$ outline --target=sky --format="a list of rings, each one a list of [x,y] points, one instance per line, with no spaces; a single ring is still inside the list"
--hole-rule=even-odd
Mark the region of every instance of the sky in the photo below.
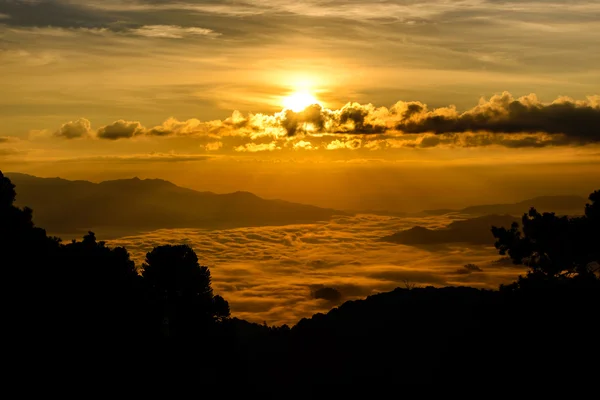
[[[364,1],[316,0],[206,1],[120,0],[0,0],[0,170],[96,181],[126,177],[161,178],[195,189],[222,192],[245,190],[264,196],[344,209],[390,209],[412,212],[424,208],[465,206],[483,202],[516,201],[542,194],[589,194],[600,181],[600,2],[583,0],[426,0]]]

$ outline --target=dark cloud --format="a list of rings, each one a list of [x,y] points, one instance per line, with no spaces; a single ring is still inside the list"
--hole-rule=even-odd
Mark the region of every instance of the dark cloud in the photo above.
[[[286,111],[280,123],[289,137],[299,132],[358,134],[377,134],[397,132],[407,134],[433,134],[424,138],[412,146],[425,148],[448,144],[466,147],[497,145],[512,148],[573,144],[578,145],[600,142],[600,100],[597,95],[581,102],[563,97],[550,104],[540,102],[534,94],[516,99],[509,93],[505,92],[486,101],[482,100],[479,105],[460,114],[453,106],[429,110],[426,105],[416,102],[398,102],[390,109],[373,107],[372,105],[348,104],[339,110],[327,110],[317,105],[311,106],[301,112]],[[456,136],[465,133],[477,133],[477,135]]]
[[[89,135],[91,131],[91,125],[90,121],[84,118],[82,118],[75,121],[71,121],[62,125],[55,133],[56,136],[63,137],[67,139],[72,139],[84,137]]]
[[[461,268],[456,270],[456,273],[459,274],[467,275],[473,273],[479,272],[483,272],[483,271],[480,267],[475,264],[466,264]]]
[[[387,129],[384,123],[373,116],[373,107],[361,105],[357,103],[350,103],[338,110],[332,110],[326,109],[317,104],[309,106],[303,111],[297,112],[290,110],[285,110],[283,119],[281,117],[280,124],[285,130],[288,136],[293,136],[297,133],[306,133],[310,132],[325,133],[340,133],[369,134],[384,133]]]
[[[323,109],[320,105],[316,104],[307,107],[306,109],[300,112],[296,112],[291,110],[286,110],[280,124],[285,130],[288,136],[293,136],[299,131],[303,132],[307,130],[306,124],[312,124],[317,131],[322,131],[326,120],[326,116]]]
[[[474,264],[466,264],[464,267],[464,269],[472,272],[482,272],[482,269],[478,266]]]
[[[108,125],[101,128],[97,131],[97,137],[102,139],[115,140],[127,138],[131,138],[138,135],[142,134],[146,131],[141,124],[136,121],[130,121],[120,120]]]
[[[370,114],[369,110],[358,104],[354,104],[344,107],[342,110],[339,117],[339,121],[340,125],[344,125],[351,121],[352,131],[354,133],[363,133],[367,134],[378,133],[382,133],[386,131],[386,127],[383,125],[377,125],[366,122],[366,119]]]
[[[551,104],[544,104],[540,102],[533,96],[529,96],[519,99],[514,99],[510,94],[505,92],[501,95],[494,96],[487,102],[483,102],[478,106],[464,113],[457,113],[447,109],[441,112],[431,111],[411,105],[401,121],[396,125],[397,130],[407,133],[430,133],[439,134],[473,132],[485,132],[507,134],[537,133],[556,134],[563,134],[562,140],[554,141],[553,145],[558,144],[562,141],[578,144],[600,142],[600,105],[597,99],[587,102],[578,102],[568,99],[561,99]],[[546,145],[532,138],[511,141],[506,137],[502,144],[508,147],[541,147]]]
[[[210,29],[196,26],[197,20],[189,17],[189,13],[184,4],[179,4],[180,10],[158,12],[160,8],[152,10],[151,6],[159,6],[174,5],[169,2],[118,2],[105,4],[88,1],[34,0],[2,0],[0,4],[0,19],[4,25],[26,28],[100,29],[152,38],[180,39],[187,36],[216,36],[220,34]],[[192,25],[179,26],[181,22],[186,20]],[[126,7],[143,5],[148,7]],[[177,17],[171,16],[175,12]]]
[[[0,143],[6,143],[10,141],[12,139],[9,137],[0,137]]]
[[[442,142],[441,138],[436,136],[425,136],[420,142],[419,147],[424,148],[435,147],[441,144]]]
[[[342,297],[342,293],[336,289],[331,287],[312,287],[311,290],[311,296],[315,299],[320,299],[325,300],[332,303],[337,303],[341,301]]]
[[[406,109],[402,115],[405,120],[409,119],[414,115],[419,113],[423,111],[423,106],[419,104],[415,103],[413,103],[408,105]]]
[[[92,10],[81,5],[58,1],[59,0],[40,0],[36,1],[18,0],[5,0],[0,2],[0,13],[7,15],[11,18],[3,19],[3,23],[13,26],[32,27],[87,28],[96,28],[103,27],[110,23],[115,21],[117,17],[112,17],[109,13],[99,10]]]

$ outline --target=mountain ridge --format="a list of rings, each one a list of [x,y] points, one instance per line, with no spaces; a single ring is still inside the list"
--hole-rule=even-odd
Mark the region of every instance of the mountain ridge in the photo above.
[[[584,197],[575,195],[547,195],[545,196],[539,196],[513,203],[486,204],[469,206],[461,209],[445,209],[423,210],[421,213],[428,215],[443,215],[451,213],[467,214],[471,215],[500,214],[521,215],[533,207],[542,212],[547,211],[559,212],[563,211],[576,211],[580,213],[584,208],[587,201]]]
[[[252,193],[243,191],[221,194],[210,192],[202,192],[178,186],[172,182],[160,179],[144,179],[134,178],[113,180],[96,183],[83,180],[72,181],[60,178],[42,178],[20,173],[6,173],[17,187],[17,205],[30,207],[35,210],[34,219],[37,224],[46,228],[50,232],[68,236],[94,230],[99,233],[116,230],[134,233],[150,230],[176,228],[220,229],[256,226],[283,225],[299,223],[312,223],[330,219],[335,215],[350,215],[343,211],[273,199],[264,199]]]
[[[503,226],[510,227],[511,224],[519,220],[511,215],[487,215],[470,219],[454,221],[444,228],[438,229],[430,229],[420,226],[416,226],[379,239],[381,241],[398,244],[415,246],[422,245],[435,245],[455,243],[466,243],[476,245],[493,245],[495,240],[491,232],[491,226]]]

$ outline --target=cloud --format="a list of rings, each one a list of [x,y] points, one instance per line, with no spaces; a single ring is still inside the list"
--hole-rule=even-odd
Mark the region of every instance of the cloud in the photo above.
[[[244,145],[236,147],[233,149],[237,152],[256,152],[273,151],[277,149],[282,149],[278,147],[276,142],[272,142],[270,143],[264,143],[258,144],[252,143],[248,143]]]
[[[463,268],[456,269],[456,274],[462,274],[467,275],[472,273],[483,272],[483,270],[478,266],[474,264],[467,264],[463,266]]]
[[[447,107],[429,111],[426,106],[412,103],[411,108],[407,107],[403,117],[395,127],[399,130],[406,133],[431,133],[438,134],[472,132],[483,132],[509,134],[535,133],[556,134],[564,135],[566,141],[578,143],[600,142],[600,134],[597,128],[600,124],[600,96],[590,96],[587,100],[579,101],[568,98],[560,98],[549,104],[541,103],[534,94],[516,99],[508,92],[493,96],[488,100],[481,100],[479,105],[461,114],[453,107]]]
[[[362,141],[359,139],[352,139],[347,141],[339,140],[335,140],[329,143],[326,148],[329,150],[344,149],[348,149],[352,150],[357,149],[361,147]]]
[[[207,143],[204,147],[206,151],[216,151],[222,148],[223,147],[223,143],[219,141],[214,141],[216,142],[211,142]]]
[[[210,266],[215,292],[225,297],[230,303],[234,316],[258,322],[266,321],[270,324],[294,324],[302,318],[330,309],[340,294],[340,301],[362,298],[375,293],[404,286],[406,280],[421,286],[467,285],[484,288],[497,288],[499,284],[512,282],[525,269],[495,262],[499,257],[491,241],[489,246],[446,245],[433,250],[380,242],[378,238],[419,224],[432,229],[445,226],[454,220],[447,216],[437,216],[406,218],[362,214],[354,216],[338,217],[322,223],[273,227],[256,227],[220,230],[180,229],[155,231],[108,241],[110,245],[125,245],[139,265],[151,247],[163,244],[189,244],[197,252],[202,264]],[[456,269],[464,269],[465,262],[480,266],[485,271],[471,274],[457,274]],[[103,238],[101,230],[97,234],[99,238]]]
[[[91,125],[90,121],[84,118],[82,118],[75,121],[71,121],[64,124],[55,132],[55,136],[62,137],[68,139],[72,139],[84,137],[89,136],[91,132]]]
[[[166,120],[163,124],[155,127],[147,131],[146,130],[146,134],[153,136],[188,135],[203,132],[203,128],[204,124],[200,120],[196,119],[190,119],[186,121],[180,121],[176,119],[171,117]]]
[[[311,289],[311,296],[315,299],[320,299],[325,300],[332,303],[338,303],[342,298],[342,293],[338,290],[334,288],[329,287],[325,287],[313,286]]]
[[[508,91],[487,100],[482,99],[477,106],[464,112],[459,112],[454,105],[430,110],[427,105],[419,102],[398,102],[389,108],[350,103],[337,110],[324,109],[317,105],[311,106],[301,112],[286,110],[283,114],[275,115],[275,119],[288,136],[299,134],[349,134],[366,136],[386,133],[397,137],[408,134],[423,134],[415,145],[424,148],[448,144],[466,147],[485,146],[494,144],[509,147],[542,147],[550,145],[600,143],[600,133],[597,128],[600,124],[600,96],[591,96],[584,100],[575,100],[563,97],[548,104],[540,102],[534,94],[515,99]],[[330,145],[329,149],[361,147],[357,144],[336,142]]]
[[[183,121],[171,117],[160,125],[146,130],[139,122],[117,121],[98,130],[97,137],[104,139],[130,138],[141,135],[166,137],[171,136],[207,137],[218,141],[225,137],[241,137],[252,143],[236,144],[232,149],[237,152],[253,152],[281,150],[285,148],[313,150],[318,148],[328,150],[351,150],[364,149],[372,151],[399,148],[470,147],[500,146],[510,148],[529,148],[600,143],[600,96],[589,96],[585,101],[562,97],[550,103],[543,103],[533,94],[516,99],[508,92],[492,96],[489,100],[481,99],[478,105],[461,113],[453,106],[430,109],[425,103],[400,101],[389,107],[377,107],[371,104],[348,103],[336,111],[314,104],[299,112],[286,109],[274,114],[243,114],[235,110],[231,116],[223,120],[203,121],[194,118]],[[63,125],[58,136],[76,137],[87,129],[88,120],[83,119]]]
[[[17,149],[11,148],[0,148],[0,157],[4,158],[5,157],[9,157],[21,154],[24,152]]]
[[[69,31],[96,33],[114,33],[154,38],[181,39],[194,36],[211,37],[216,37],[221,34],[211,29],[194,26],[183,26],[170,24],[172,18],[157,15],[153,17],[148,14],[153,8],[157,10],[164,9],[167,4],[160,6],[156,1],[143,7],[142,2],[136,4],[132,2],[105,2],[101,5],[96,2],[73,0],[68,1],[27,0],[5,1],[0,3],[0,22],[19,28],[41,28],[33,33],[69,35]],[[177,21],[186,21],[191,24],[198,19],[189,17],[189,11],[183,6],[175,7],[171,5],[170,9],[178,13]]]
[[[105,126],[101,128],[97,131],[97,137],[102,139],[115,140],[129,138],[139,135],[143,134],[145,132],[145,128],[140,124],[142,123],[135,121],[131,121],[119,120],[109,125]]]
[[[11,17],[2,22],[15,26],[80,27],[96,27],[110,23],[111,19],[105,12],[92,12],[81,5],[58,1],[4,1],[0,3],[0,12]]]
[[[303,111],[297,112],[290,110],[285,110],[281,113],[275,115],[275,122],[279,124],[284,130],[287,136],[293,136],[297,134],[316,133],[344,133],[365,134],[382,133],[387,130],[386,121],[381,117],[388,111],[384,108],[376,109],[372,104],[364,105],[356,103],[349,103],[338,110],[329,110],[317,104],[306,107]]]
[[[182,39],[187,36],[198,36],[215,37],[221,34],[210,29],[195,27],[184,27],[173,25],[147,25],[141,27],[129,30],[132,34],[152,38]]]
[[[163,162],[167,163],[186,162],[204,161],[209,159],[211,157],[206,155],[188,154],[166,153],[150,153],[148,154],[137,154],[122,156],[108,156],[86,157],[80,157],[55,160],[58,162],[72,163],[83,162],[87,163],[94,162],[102,163],[114,161],[128,163],[150,163]]]
[[[4,136],[0,136],[0,143],[6,143],[12,141],[13,139],[12,137]]]
[[[302,140],[299,141],[293,144],[293,148],[296,149],[310,150],[317,149],[317,147],[314,147],[311,142]]]
[[[482,272],[483,270],[481,268],[474,264],[466,264],[464,267],[464,269],[472,272]]]

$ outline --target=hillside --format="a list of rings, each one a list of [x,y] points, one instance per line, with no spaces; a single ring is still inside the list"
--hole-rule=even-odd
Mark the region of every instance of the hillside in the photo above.
[[[494,238],[491,232],[491,226],[501,226],[508,227],[518,219],[508,215],[489,215],[450,223],[446,228],[434,230],[418,226],[381,238],[382,241],[400,244],[411,245],[426,245],[456,243],[466,243],[482,245],[489,245],[494,243]]]
[[[478,384],[502,382],[515,376],[528,376],[533,380],[528,384],[535,384],[537,379],[546,380],[558,365],[573,365],[586,357],[584,341],[574,341],[573,347],[556,345],[560,337],[568,337],[571,332],[587,332],[595,323],[589,318],[600,293],[596,281],[593,286],[579,286],[573,282],[559,287],[520,293],[489,291],[463,287],[400,289],[372,296],[366,299],[347,302],[325,314],[317,314],[310,318],[301,320],[291,331],[294,364],[300,365],[294,373],[300,374],[297,383],[319,376],[332,387],[343,387],[361,382],[393,382],[402,386],[454,383],[467,379]],[[527,363],[514,362],[519,357],[527,357]]]
[[[73,181],[57,178],[40,178],[24,174],[11,173],[7,175],[17,187],[18,194],[16,204],[33,208],[36,224],[43,226],[50,232],[66,236],[96,229],[100,234],[118,231],[122,233],[167,228],[198,228],[217,229],[253,226],[284,225],[298,223],[308,223],[330,219],[333,215],[346,213],[335,210],[277,200],[266,200],[246,191],[227,194],[217,194],[210,192],[201,192],[177,186],[170,182],[157,179],[142,180],[137,178],[94,183],[86,181]]]

